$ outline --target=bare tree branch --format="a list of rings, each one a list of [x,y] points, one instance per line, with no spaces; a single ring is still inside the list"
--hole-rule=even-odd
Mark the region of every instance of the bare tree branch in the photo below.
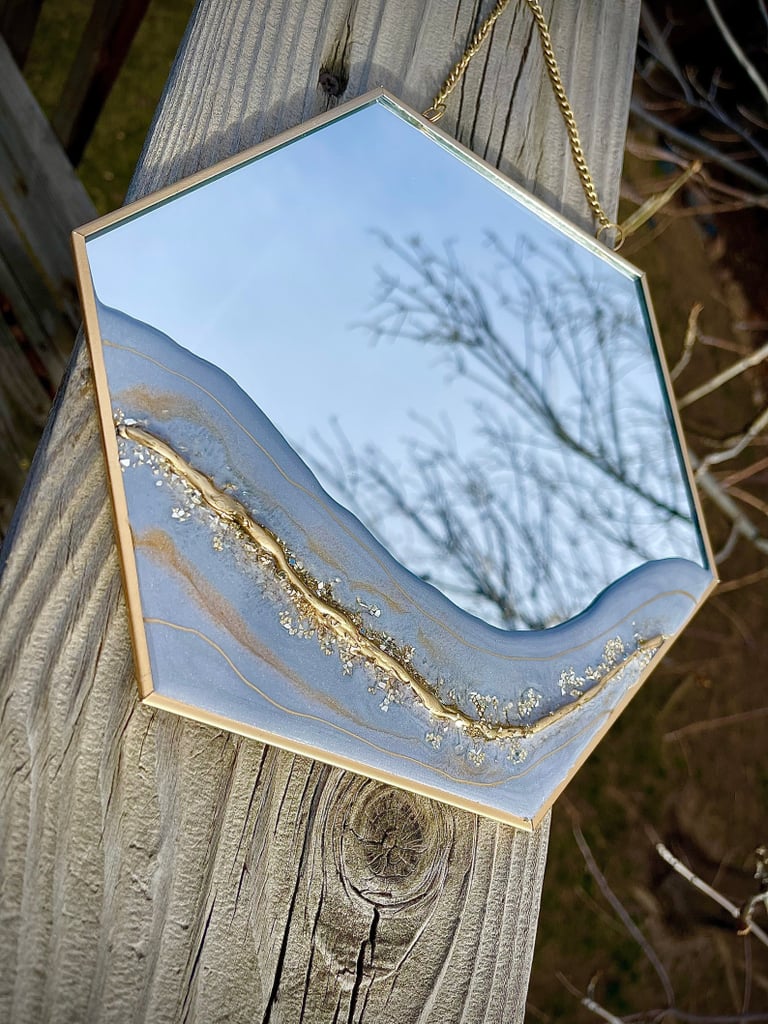
[[[699,317],[703,309],[703,304],[699,303],[695,303],[691,308],[688,319],[681,356],[677,363],[670,372],[670,376],[673,383],[679,377],[690,361],[696,341],[700,338],[698,323]]]
[[[748,58],[728,27],[713,0],[704,0],[730,50],[756,86],[764,101],[768,105],[768,87],[753,64]]]
[[[666,733],[663,737],[663,742],[670,742],[681,739],[685,736],[694,735],[717,730],[724,727],[742,724],[768,715],[768,707],[761,707],[727,716],[695,722]]]
[[[652,966],[662,984],[669,1007],[673,1006],[675,999],[673,987],[667,971],[655,951],[613,891],[599,868],[579,826],[574,823],[573,830],[574,836],[590,873],[597,883],[600,889],[629,933],[637,943]]]
[[[734,535],[738,534],[746,539],[755,547],[764,554],[768,554],[768,540],[744,513],[705,466],[701,464],[694,454],[689,452],[691,462],[696,472],[696,481],[699,488],[719,509],[733,524]],[[725,555],[723,555],[718,561],[725,561]]]
[[[725,910],[751,934],[764,945],[768,947],[768,934],[751,920],[743,921],[742,910],[704,881],[673,855],[663,843],[658,842],[655,847],[659,855],[680,875],[687,880],[690,884],[710,898]]]
[[[652,112],[639,100],[633,99],[630,105],[630,110],[636,117],[657,130],[670,140],[679,143],[689,152],[694,153],[713,163],[717,164],[738,178],[757,188],[763,194],[768,192],[768,177],[723,153],[714,146],[707,143],[699,136],[683,131]]]
[[[678,408],[682,410],[693,403],[717,390],[726,383],[749,369],[758,365],[768,357],[768,342],[757,350],[739,360],[703,384],[684,395],[677,400]]]

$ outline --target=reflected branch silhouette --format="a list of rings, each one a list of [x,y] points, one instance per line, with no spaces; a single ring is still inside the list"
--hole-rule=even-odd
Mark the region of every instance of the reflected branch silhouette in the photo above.
[[[645,324],[623,278],[585,271],[565,244],[556,252],[521,237],[512,249],[491,232],[486,237],[488,276],[480,281],[464,269],[457,244],[447,240],[439,251],[413,236],[402,242],[377,231],[387,265],[380,266],[372,314],[363,324],[374,344],[395,344],[406,374],[409,345],[432,347],[449,404],[441,422],[430,422],[412,409],[409,432],[396,450],[373,443],[356,450],[336,422],[325,436],[314,432],[309,461],[338,494],[412,570],[476,614],[507,628],[541,629],[568,618],[588,605],[606,585],[641,563],[673,554],[698,559],[689,499]],[[461,407],[452,403],[452,386],[461,383]]]

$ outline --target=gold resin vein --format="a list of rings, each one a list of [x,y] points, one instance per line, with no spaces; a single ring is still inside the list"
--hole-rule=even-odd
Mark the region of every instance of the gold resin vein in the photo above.
[[[235,526],[252,541],[273,565],[276,576],[287,583],[293,600],[301,612],[310,614],[320,628],[328,630],[352,648],[355,654],[409,688],[417,700],[434,719],[452,725],[472,737],[492,741],[526,738],[555,723],[590,701],[613,679],[635,660],[651,658],[665,642],[663,634],[641,642],[623,661],[615,663],[596,681],[594,686],[569,703],[526,724],[496,723],[472,717],[456,706],[442,701],[424,677],[409,663],[413,651],[399,648],[385,633],[365,629],[358,615],[349,611],[324,592],[325,588],[290,555],[282,541],[268,528],[254,520],[244,505],[236,498],[218,488],[212,480],[185,460],[176,450],[153,434],[135,424],[117,423],[117,435],[149,450],[169,465],[170,469],[199,493],[203,502],[222,520]]]

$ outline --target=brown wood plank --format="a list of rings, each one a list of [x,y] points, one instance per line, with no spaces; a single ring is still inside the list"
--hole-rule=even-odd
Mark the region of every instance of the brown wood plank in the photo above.
[[[332,1022],[506,1022],[522,1020],[545,858],[548,822],[532,836],[237,737],[147,709],[137,703],[88,363],[80,345],[6,547],[0,603],[0,1019],[23,1020]],[[380,84],[422,109],[476,27],[479,5],[461,0],[311,0],[301,5],[282,0],[252,5],[209,0],[198,5],[132,186],[136,197],[324,110],[333,102],[317,82],[324,71],[348,80],[345,98]],[[444,127],[584,224],[586,212],[526,8],[512,4],[451,104]],[[545,5],[596,181],[609,211],[616,205],[639,4],[551,0]],[[382,868],[382,852],[401,850],[406,869],[394,874]]]
[[[85,28],[58,106],[52,117],[52,125],[68,156],[75,166],[79,163],[103,106],[113,86],[148,7],[150,0],[95,0],[90,16]]]
[[[17,324],[9,325],[6,321],[8,312],[0,295],[0,538],[10,520],[17,498],[20,493],[50,409],[50,395],[32,369],[24,345],[24,339]]]
[[[15,65],[5,44],[0,39],[0,208],[15,232],[20,246],[72,324],[77,324],[79,315],[69,241],[69,234],[73,227],[94,215],[94,207],[35,100]]]
[[[0,539],[5,532],[48,411],[49,402],[63,374],[80,319],[68,236],[69,230],[95,215],[95,210],[20,73],[6,45],[0,39],[0,318],[2,330],[0,397]]]
[[[22,69],[26,61],[32,41],[42,5],[42,0],[0,0],[0,33],[9,49],[17,65]]]

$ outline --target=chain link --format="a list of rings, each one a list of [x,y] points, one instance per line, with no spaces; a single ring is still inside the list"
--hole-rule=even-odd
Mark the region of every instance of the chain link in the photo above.
[[[599,241],[612,230],[614,232],[613,249],[619,249],[624,238],[621,226],[611,221],[600,203],[596,187],[588,166],[581,141],[575,116],[563,84],[558,63],[554,51],[549,26],[538,0],[524,0],[532,14],[538,31],[546,69],[559,108],[567,131],[572,157],[588,204],[598,224],[596,236]],[[469,64],[482,45],[493,26],[509,4],[510,0],[499,0],[470,42],[458,62],[454,65],[424,116],[434,123],[445,114],[446,100],[463,76]]]

